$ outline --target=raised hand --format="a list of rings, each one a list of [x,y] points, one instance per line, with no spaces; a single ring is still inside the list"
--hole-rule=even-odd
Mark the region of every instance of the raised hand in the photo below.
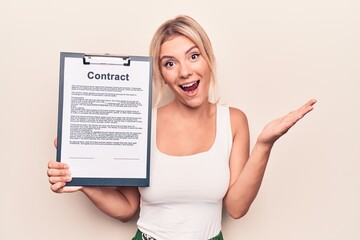
[[[301,107],[296,110],[295,110],[280,118],[274,120],[267,124],[259,136],[257,142],[264,145],[271,146],[293,126],[308,113],[314,109],[313,105],[317,102],[313,99],[311,100],[310,100],[305,104]]]

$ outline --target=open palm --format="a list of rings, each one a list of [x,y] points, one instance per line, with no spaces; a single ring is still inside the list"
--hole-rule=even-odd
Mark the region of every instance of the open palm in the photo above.
[[[277,139],[278,139],[282,136],[293,126],[308,113],[313,110],[313,106],[316,102],[317,101],[313,99],[311,100],[310,100],[305,104],[301,107],[296,110],[293,111],[284,116],[279,118],[272,121],[266,125],[261,133],[258,138],[258,142],[264,144],[269,145],[273,145]]]

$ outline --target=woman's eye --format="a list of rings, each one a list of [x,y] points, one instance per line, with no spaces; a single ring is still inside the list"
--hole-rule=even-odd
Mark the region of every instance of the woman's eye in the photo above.
[[[193,60],[198,58],[200,55],[201,54],[196,53],[195,54],[191,54],[191,59],[193,59]]]
[[[168,61],[170,62],[166,62],[164,65],[164,66],[169,68],[173,66],[174,66],[174,62]]]

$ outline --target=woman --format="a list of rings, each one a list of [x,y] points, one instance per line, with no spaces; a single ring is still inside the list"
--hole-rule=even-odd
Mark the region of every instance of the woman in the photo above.
[[[221,226],[222,203],[230,216],[237,219],[245,215],[259,190],[272,147],[276,140],[284,134],[299,120],[312,109],[316,101],[311,100],[297,110],[269,123],[260,134],[250,155],[249,152],[249,130],[246,116],[242,111],[217,104],[215,70],[215,60],[210,42],[205,32],[197,22],[186,16],[180,16],[164,23],[155,33],[150,48],[150,53],[154,61],[153,75],[155,87],[161,88],[166,84],[174,94],[174,99],[166,105],[153,110],[152,134],[151,171],[150,188],[122,187],[107,188],[103,187],[65,187],[65,182],[72,181],[68,164],[49,161],[48,175],[52,190],[59,193],[81,191],[101,210],[107,214],[124,222],[130,220],[140,207],[140,217],[138,221],[138,231],[133,239],[188,240],[222,239]]]

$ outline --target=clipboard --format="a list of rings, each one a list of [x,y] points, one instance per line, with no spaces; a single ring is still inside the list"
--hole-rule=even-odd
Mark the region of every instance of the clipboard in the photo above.
[[[145,56],[126,56],[103,54],[91,54],[68,52],[60,52],[60,65],[57,142],[57,161],[69,164],[73,180],[65,185],[70,186],[139,186],[144,187],[149,186],[150,162],[152,78],[152,58]]]

